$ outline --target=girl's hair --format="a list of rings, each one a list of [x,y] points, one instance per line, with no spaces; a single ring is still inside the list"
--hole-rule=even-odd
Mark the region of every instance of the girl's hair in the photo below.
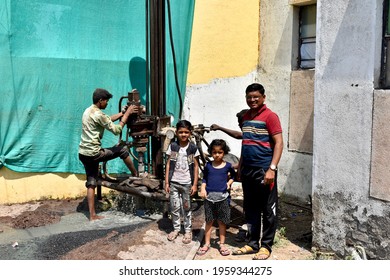
[[[185,120],[179,120],[176,125],[176,130],[179,130],[181,128],[186,128],[191,131],[192,131],[192,125],[189,121]]]
[[[208,148],[208,153],[211,154],[212,154],[212,151],[213,147],[218,146],[220,146],[223,151],[224,151],[225,155],[230,151],[230,149],[226,142],[222,139],[213,139]]]

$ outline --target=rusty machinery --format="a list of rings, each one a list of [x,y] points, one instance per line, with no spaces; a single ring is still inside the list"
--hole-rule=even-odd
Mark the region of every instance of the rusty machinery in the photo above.
[[[127,106],[134,105],[138,107],[138,113],[130,116],[126,124],[127,128],[124,142],[121,134],[119,142],[135,149],[136,155],[132,154],[133,158],[138,162],[138,176],[142,176],[147,171],[151,176],[163,179],[164,173],[160,174],[158,169],[160,165],[164,166],[163,153],[165,153],[169,145],[174,138],[176,129],[171,124],[171,116],[156,116],[144,114],[145,110],[143,105],[141,105],[140,98],[138,90],[134,89],[125,96],[120,99],[119,108],[121,110],[123,100],[127,99]],[[202,143],[209,147],[208,141],[204,137],[204,133],[210,131],[210,127],[206,127],[202,124],[197,124],[192,127],[192,134],[191,139],[197,146],[200,152],[200,166],[202,170],[206,162],[210,160],[206,153],[203,153]],[[159,140],[160,145],[155,157],[152,157],[152,164],[148,163],[148,166],[145,166],[145,159],[150,147],[150,142],[156,139]],[[128,141],[130,136],[133,141]]]
[[[134,89],[126,96],[121,96],[119,103],[119,111],[125,106],[134,105],[138,107],[138,113],[133,114],[129,117],[125,126],[119,137],[118,145],[124,145],[128,147],[132,157],[137,166],[137,176],[133,177],[125,174],[118,174],[112,178],[108,173],[107,162],[104,162],[102,169],[103,173],[98,183],[98,190],[97,194],[101,199],[101,186],[138,196],[161,200],[169,200],[162,187],[164,169],[160,170],[164,165],[164,160],[163,155],[170,142],[175,136],[175,130],[171,125],[171,116],[159,116],[146,114],[145,106],[141,104],[139,91]],[[157,142],[161,144],[155,153],[151,153],[152,145]]]
[[[107,169],[107,162],[103,163],[103,174],[98,187],[102,186],[139,196],[162,200],[169,200],[163,189],[164,173],[165,162],[164,161],[164,154],[172,140],[175,138],[175,128],[171,124],[171,116],[158,116],[145,114],[144,105],[141,104],[139,91],[134,89],[125,96],[121,96],[119,103],[119,112],[122,108],[125,101],[127,106],[134,105],[138,107],[138,113],[132,114],[128,119],[125,128],[120,135],[118,145],[126,145],[129,149],[133,159],[138,164],[138,172],[137,177],[130,177],[126,175],[117,174],[115,178],[109,175]],[[204,137],[204,133],[211,130],[201,124],[193,126],[192,141],[197,145],[200,152],[200,167],[201,169],[209,159],[202,149],[202,143],[208,146],[208,144]],[[155,153],[150,152],[156,142],[160,145]],[[101,198],[101,189],[98,188],[98,194]]]
[[[171,127],[171,116],[163,116],[149,115],[145,114],[145,107],[141,104],[139,90],[134,89],[128,93],[128,96],[124,96],[120,99],[119,108],[122,108],[123,100],[127,99],[127,105],[134,105],[138,107],[138,113],[130,116],[127,121],[126,126],[125,139],[124,144],[131,148],[135,149],[136,155],[133,154],[133,158],[137,159],[138,167],[138,176],[142,176],[147,172],[154,177],[161,177],[161,171],[157,170],[163,163],[164,165],[162,155],[166,150],[167,145],[174,136],[174,128]],[[150,147],[154,140],[158,140],[163,145],[158,148],[154,158],[152,155],[152,160],[150,163]],[[147,157],[149,159],[148,164],[146,161]]]

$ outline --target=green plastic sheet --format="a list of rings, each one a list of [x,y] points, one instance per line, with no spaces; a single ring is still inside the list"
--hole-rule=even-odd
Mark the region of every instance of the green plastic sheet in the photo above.
[[[105,111],[110,115],[118,112],[119,100],[135,87],[140,91],[142,101],[147,100],[146,75],[146,47],[145,0],[0,0],[0,169],[3,165],[16,172],[45,172],[84,173],[84,169],[78,158],[78,148],[81,130],[81,117],[84,109],[92,104],[92,94],[95,88],[106,88],[114,95]],[[170,0],[173,37],[178,79],[181,95],[184,101],[194,6],[194,0]],[[167,21],[166,44],[167,97],[167,112],[177,120],[179,116],[179,97],[174,74],[174,67]],[[118,137],[106,131],[103,141],[103,146],[111,146],[118,142]],[[110,165],[110,172],[123,172],[127,170],[121,161],[116,159]]]

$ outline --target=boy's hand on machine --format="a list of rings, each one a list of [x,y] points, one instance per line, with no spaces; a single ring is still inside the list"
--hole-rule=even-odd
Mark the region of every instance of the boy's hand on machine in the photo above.
[[[128,105],[124,105],[126,106],[123,106],[121,112],[123,113],[121,114],[125,114],[129,106]]]
[[[129,105],[125,113],[126,114],[128,115],[126,116],[132,115],[130,114],[138,113],[138,106],[134,105],[130,105],[130,107]]]

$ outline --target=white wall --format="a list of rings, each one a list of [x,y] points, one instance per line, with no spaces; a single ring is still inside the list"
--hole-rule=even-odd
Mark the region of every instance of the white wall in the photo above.
[[[186,96],[183,111],[183,118],[190,120],[192,124],[202,124],[209,127],[214,123],[227,128],[235,130],[240,130],[236,117],[236,113],[248,107],[245,100],[245,90],[247,86],[255,81],[257,72],[253,72],[244,77],[221,79],[217,79],[208,84],[187,87]],[[213,131],[204,135],[210,144],[212,139],[220,138],[226,140],[231,150],[231,153],[239,157],[241,149],[241,140],[235,139],[220,131]]]
[[[333,251],[342,256],[348,244],[363,246],[372,258],[390,258],[390,246],[388,238],[389,222],[389,205],[381,201],[369,197],[373,101],[374,84],[378,67],[380,63],[379,58],[381,44],[380,33],[381,35],[382,1],[351,0],[347,1],[318,1],[317,2],[317,39],[314,116],[313,201],[314,222],[313,227],[313,245]]]

